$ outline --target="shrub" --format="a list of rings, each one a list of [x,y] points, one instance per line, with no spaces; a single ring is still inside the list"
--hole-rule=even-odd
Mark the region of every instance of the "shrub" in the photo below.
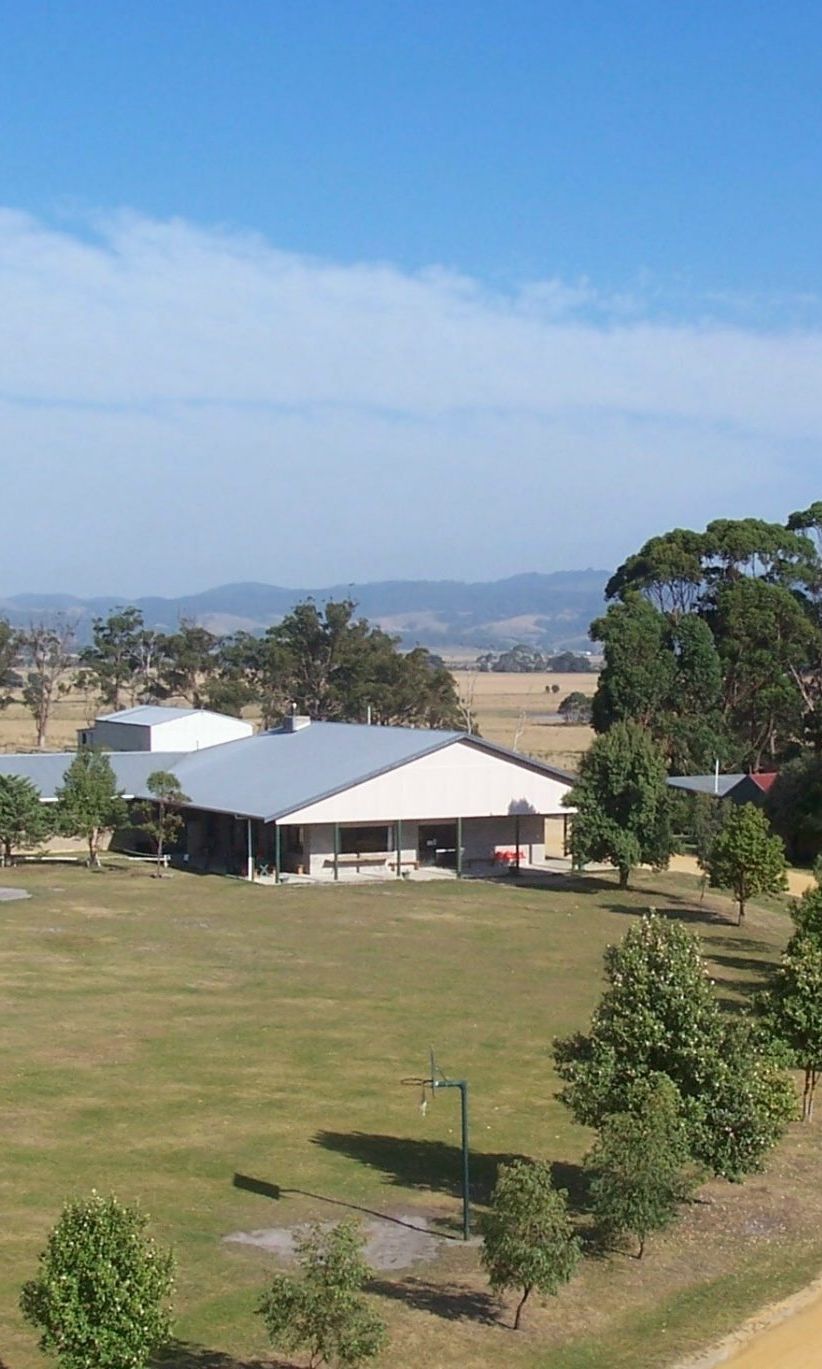
[[[173,1258],[170,1252],[161,1252],[146,1233],[147,1218],[138,1208],[121,1205],[116,1198],[93,1195],[88,1199],[68,1202],[41,1255],[38,1276],[23,1287],[20,1302],[24,1317],[40,1331],[40,1349],[55,1356],[62,1369],[144,1369],[154,1351],[169,1339],[171,1327],[167,1303],[172,1289]]]

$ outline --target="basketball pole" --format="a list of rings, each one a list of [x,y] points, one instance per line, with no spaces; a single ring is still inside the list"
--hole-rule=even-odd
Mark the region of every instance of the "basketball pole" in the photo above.
[[[431,1089],[448,1088],[457,1088],[460,1092],[462,1172],[463,1218],[463,1240],[467,1242],[470,1238],[469,1153],[469,1129],[468,1080],[452,1080],[445,1077],[438,1078],[436,1070],[432,1070]]]
[[[470,1184],[469,1161],[469,1128],[468,1081],[464,1079],[449,1079],[437,1065],[432,1047],[430,1054],[430,1074],[428,1078],[412,1077],[403,1078],[402,1084],[422,1086],[422,1098],[421,1109],[424,1115],[428,1104],[425,1095],[426,1088],[430,1088],[433,1096],[435,1089],[457,1088],[460,1092],[462,1180],[463,1216],[463,1240],[467,1242],[470,1238]]]

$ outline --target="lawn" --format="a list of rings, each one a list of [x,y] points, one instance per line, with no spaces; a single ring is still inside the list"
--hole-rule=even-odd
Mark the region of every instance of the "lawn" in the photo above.
[[[688,876],[640,875],[635,890],[621,895],[610,878],[579,878],[540,888],[457,882],[336,888],[273,888],[179,874],[158,883],[142,868],[100,873],[53,866],[3,872],[2,882],[30,889],[31,900],[1,904],[4,1081],[0,1310],[6,1369],[34,1369],[44,1363],[16,1310],[18,1292],[65,1198],[94,1188],[141,1201],[180,1260],[176,1308],[181,1348],[169,1360],[175,1369],[234,1369],[268,1360],[254,1304],[276,1262],[263,1250],[221,1241],[229,1233],[337,1217],[354,1208],[428,1219],[442,1251],[434,1262],[380,1275],[375,1296],[392,1327],[392,1348],[383,1361],[399,1369],[491,1366],[630,1369],[667,1364],[822,1268],[822,1155],[813,1131],[796,1126],[765,1174],[741,1186],[711,1184],[674,1234],[653,1240],[642,1263],[624,1255],[588,1260],[576,1281],[515,1336],[489,1299],[476,1252],[458,1241],[458,1096],[441,1094],[423,1118],[417,1092],[399,1081],[424,1070],[430,1042],[447,1070],[470,1079],[474,1197],[485,1200],[499,1157],[522,1153],[549,1159],[574,1196],[579,1194],[579,1163],[590,1139],[554,1100],[550,1039],[584,1025],[599,991],[602,952],[649,903],[689,920],[711,955],[719,994],[737,1007],[789,932],[784,912],[753,909],[739,930],[730,903],[710,896],[702,905]]]

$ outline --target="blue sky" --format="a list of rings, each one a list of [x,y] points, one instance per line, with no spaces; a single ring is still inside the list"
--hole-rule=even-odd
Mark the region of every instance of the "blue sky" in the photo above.
[[[822,420],[822,256],[819,252],[822,13],[817,4],[489,3],[160,0],[53,3],[4,4],[0,130],[0,438],[17,471],[26,518],[3,536],[0,593],[54,587],[139,594],[251,577],[295,584],[411,576],[475,578],[617,561],[652,532],[725,514],[780,516],[816,497]],[[301,489],[301,516],[284,491]]]

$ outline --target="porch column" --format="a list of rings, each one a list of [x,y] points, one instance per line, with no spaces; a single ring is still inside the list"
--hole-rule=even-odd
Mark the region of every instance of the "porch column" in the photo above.
[[[398,819],[396,822],[396,853],[397,857],[396,866],[396,877],[401,878],[402,852],[402,822]]]
[[[520,819],[519,814],[515,814],[515,866],[517,873],[519,873],[520,867]]]
[[[281,838],[280,823],[274,823],[274,846],[275,868],[275,882],[279,884],[281,875]]]
[[[456,875],[458,879],[462,879],[463,869],[463,821],[461,817],[457,817],[456,822]]]
[[[247,835],[247,879],[253,882],[254,878],[254,857],[253,850],[252,819],[248,817],[246,821]]]
[[[336,882],[339,878],[339,863],[340,839],[339,824],[334,822],[333,829],[333,877]]]

